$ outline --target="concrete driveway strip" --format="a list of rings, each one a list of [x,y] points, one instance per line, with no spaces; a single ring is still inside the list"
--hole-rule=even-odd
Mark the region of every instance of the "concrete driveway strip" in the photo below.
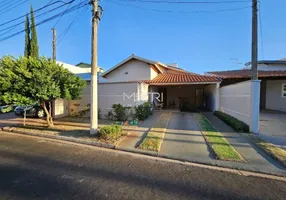
[[[286,173],[285,168],[271,158],[263,152],[257,147],[249,143],[248,140],[235,131],[221,120],[210,112],[204,112],[204,114],[207,118],[215,127],[228,141],[241,155],[248,163],[229,162],[223,161],[217,161],[217,165],[226,167],[243,169],[253,171],[268,173],[284,175],[285,177]]]
[[[136,155],[124,154],[99,148],[55,142],[44,139],[10,134],[0,133],[0,200],[13,199],[13,200],[32,199],[83,199],[88,200],[101,199],[105,200],[119,199],[137,200],[178,199],[230,199],[234,200],[239,199],[272,199],[274,200],[285,199],[286,193],[286,186],[285,182],[268,179],[253,177],[249,177],[236,174],[160,161],[144,157],[137,157]]]
[[[200,130],[200,129],[191,113],[185,113],[173,112],[162,144],[161,149],[159,153],[159,156],[188,161],[192,161],[196,162],[207,163],[213,162],[213,160],[210,156],[210,151],[209,153],[208,147]]]

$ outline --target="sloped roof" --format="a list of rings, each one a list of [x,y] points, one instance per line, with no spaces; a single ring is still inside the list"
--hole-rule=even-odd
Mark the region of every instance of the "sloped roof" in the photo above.
[[[151,85],[155,85],[174,84],[183,84],[208,83],[216,83],[221,82],[219,78],[212,76],[207,76],[189,73],[164,73],[162,74],[158,74],[154,79],[145,81],[144,82],[149,84]]]
[[[148,64],[150,64],[156,67],[158,71],[162,72],[161,71],[159,67],[158,66],[158,65],[164,68],[171,69],[180,72],[186,72],[186,71],[180,68],[172,67],[157,61],[147,59],[137,56],[133,54],[127,58],[116,65],[102,74],[103,78],[111,72],[118,68],[122,65],[133,59],[135,59],[144,62]]]
[[[245,69],[241,70],[236,70],[222,71],[208,72],[205,74],[210,74],[208,75],[219,77],[223,79],[243,78],[250,78],[251,76],[251,70],[249,69]],[[286,77],[286,70],[284,71],[260,71],[262,70],[258,71],[258,76],[259,78],[276,77]]]

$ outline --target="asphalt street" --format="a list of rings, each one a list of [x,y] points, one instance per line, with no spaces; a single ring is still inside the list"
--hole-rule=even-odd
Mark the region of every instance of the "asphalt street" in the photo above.
[[[38,138],[17,135],[0,132],[0,199],[120,199],[138,199],[142,200],[147,199],[250,199],[254,200],[259,199],[286,199],[286,183],[268,179],[242,176],[237,174],[167,162],[158,161],[144,157],[139,157],[108,150],[98,148],[69,144]]]

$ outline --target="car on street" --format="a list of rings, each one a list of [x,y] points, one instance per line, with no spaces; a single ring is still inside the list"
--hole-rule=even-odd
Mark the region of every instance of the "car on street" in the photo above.
[[[18,116],[24,116],[25,111],[26,109],[26,116],[35,117],[41,118],[45,116],[45,112],[42,106],[41,106],[37,104],[33,105],[25,106],[17,106],[14,110],[14,114]]]

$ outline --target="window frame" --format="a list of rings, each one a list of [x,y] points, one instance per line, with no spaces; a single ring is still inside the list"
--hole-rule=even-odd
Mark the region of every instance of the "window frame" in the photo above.
[[[286,96],[286,83],[282,83],[281,93],[281,97],[284,98],[286,98],[285,94]],[[284,89],[285,87],[285,91]]]

